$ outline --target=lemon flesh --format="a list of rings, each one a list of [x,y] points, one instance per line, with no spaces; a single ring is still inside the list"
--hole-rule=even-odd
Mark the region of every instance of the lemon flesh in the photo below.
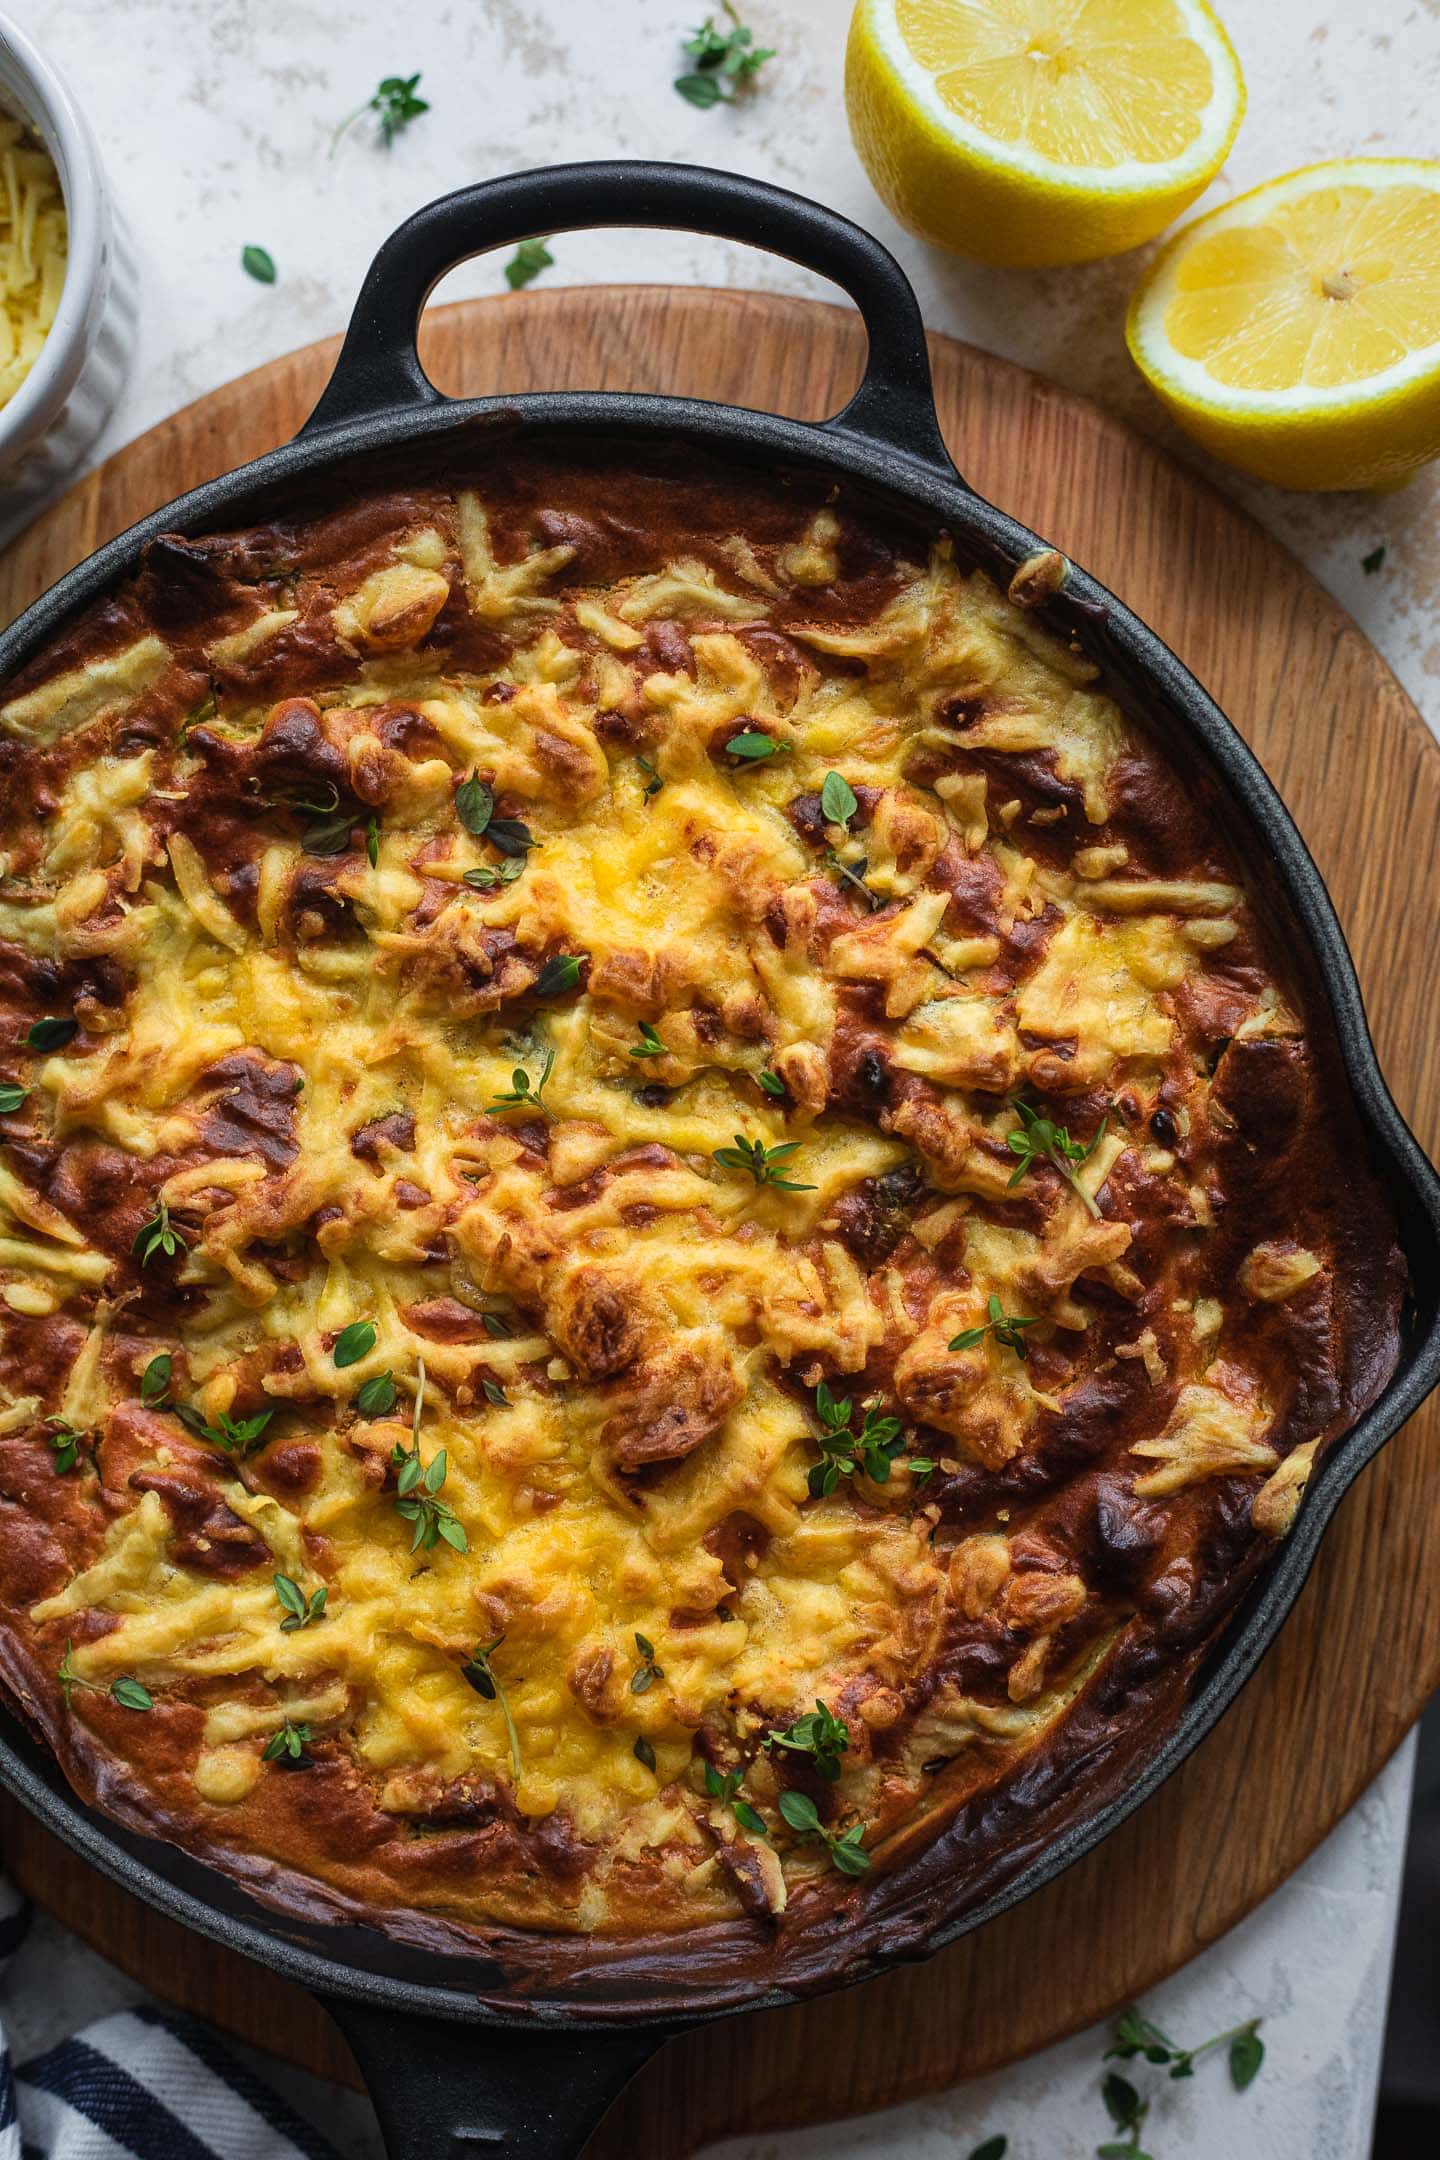
[[[1440,163],[1356,159],[1331,162],[1274,180],[1184,229],[1161,255],[1131,301],[1126,337],[1135,361],[1180,424],[1217,456],[1268,481],[1298,489],[1343,489],[1395,484],[1440,453]]]
[[[900,221],[929,240],[984,261],[1017,266],[1049,266],[1121,252],[1154,236],[1197,197],[1223,161],[1244,109],[1244,86],[1229,40],[1205,0],[860,0],[852,20],[845,70],[851,134],[876,190]]]

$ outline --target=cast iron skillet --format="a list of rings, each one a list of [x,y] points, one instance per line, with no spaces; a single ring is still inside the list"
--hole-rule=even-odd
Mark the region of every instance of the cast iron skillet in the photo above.
[[[954,538],[958,550],[1001,582],[1044,543],[968,489],[951,464],[937,425],[922,325],[912,290],[893,258],[865,232],[805,199],[737,175],[661,164],[598,163],[503,177],[441,199],[413,217],[385,243],[367,276],[332,380],[296,441],[173,502],[70,572],[0,638],[0,681],[41,648],[65,620],[129,568],[156,534],[249,524],[278,498],[303,497],[306,482],[383,451],[428,458],[462,435],[472,452],[477,430],[688,443],[753,466],[829,472]],[[794,1999],[792,1987],[748,1993],[701,1966],[663,1993],[616,1989],[562,1999],[509,1984],[490,1961],[417,1949],[361,1927],[322,1924],[264,1908],[228,1877],[164,1844],[131,1834],[81,1803],[16,1721],[0,1713],[0,1778],[47,1826],[116,1881],[208,1937],[313,1990],[338,2018],[369,2082],[393,2159],[567,2160],[633,2071],[672,2033],[700,2019]],[[1373,1164],[1394,1198],[1413,1285],[1399,1367],[1380,1400],[1330,1450],[1289,1536],[1201,1672],[1183,1716],[1117,1794],[1043,1840],[983,1904],[946,1896],[943,1866],[923,1902],[859,1943],[837,1940],[805,1977],[806,1990],[854,1981],[898,1958],[924,1956],[1021,1900],[1077,1860],[1147,1798],[1212,1727],[1269,1646],[1300,1590],[1327,1522],[1348,1484],[1440,1378],[1440,1186],[1380,1078],[1352,966],[1321,878],[1274,790],[1230,724],[1170,651],[1110,594],[1076,568],[1046,612],[1053,627],[1081,638],[1121,703],[1147,717],[1218,798],[1251,875],[1310,941],[1298,964],[1328,1006]],[[421,371],[414,342],[420,314],[432,286],[459,260],[534,236],[600,225],[689,228],[771,249],[835,281],[858,303],[870,342],[865,378],[846,410],[820,426],[703,402],[627,394],[557,393],[459,403],[442,398]]]

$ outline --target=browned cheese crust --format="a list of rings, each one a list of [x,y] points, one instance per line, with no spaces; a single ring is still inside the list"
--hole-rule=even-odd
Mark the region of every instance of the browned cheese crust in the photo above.
[[[1085,659],[951,553],[812,481],[757,481],[682,457],[515,448],[233,535],[156,541],[139,572],[1,692],[0,1201],[0,1666],[8,1692],[86,1792],[298,1908],[356,1906],[400,1930],[548,1931],[561,1964],[645,1932],[746,1952],[854,1924],[938,1850],[976,1893],[1158,1741],[1204,1649],[1290,1524],[1320,1454],[1382,1387],[1396,1359],[1403,1270],[1319,1009],[1231,849],[1206,787],[1110,702]]]

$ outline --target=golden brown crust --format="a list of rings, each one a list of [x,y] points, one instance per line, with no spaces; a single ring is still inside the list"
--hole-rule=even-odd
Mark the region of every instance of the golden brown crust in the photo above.
[[[638,465],[530,450],[242,534],[156,542],[141,572],[0,693],[0,1038],[72,1020],[69,1039],[12,1051],[0,1173],[0,1678],[84,1790],[299,1909],[360,1908],[426,1940],[477,1927],[513,1956],[537,1928],[555,1974],[598,1973],[644,1935],[689,1930],[700,1969],[878,1927],[894,1884],[942,1865],[978,1889],[1129,1769],[1177,1712],[1193,1667],[1293,1516],[1318,1453],[1378,1393],[1396,1358],[1401,1263],[1326,1033],[1204,797],[1095,686],[1087,664],[951,558],[804,483],[767,487],[659,456]],[[857,1886],[779,1805],[790,1792],[880,1862]],[[844,1728],[838,1769],[774,1738],[820,1703]],[[276,1574],[325,1606],[290,1628]]]

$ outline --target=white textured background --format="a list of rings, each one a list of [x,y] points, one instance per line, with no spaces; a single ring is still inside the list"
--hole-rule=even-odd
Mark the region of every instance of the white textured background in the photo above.
[[[779,55],[741,105],[700,114],[672,94],[680,33],[704,12],[703,0],[456,0],[420,11],[367,0],[8,0],[9,8],[68,75],[95,127],[140,257],[145,305],[135,375],[98,455],[230,376],[340,327],[377,242],[412,209],[446,189],[508,169],[603,154],[717,163],[775,178],[856,218],[893,245],[915,281],[927,320],[1084,390],[1189,457],[1128,365],[1120,325],[1141,258],[1052,273],[1001,273],[942,257],[898,231],[875,199],[849,145],[839,85],[850,0],[749,0],[745,18]],[[1158,1993],[1149,2007],[1186,2040],[1263,2011],[1270,2058],[1251,2094],[1237,2101],[1217,2060],[1187,2085],[1162,2085],[1145,2143],[1162,2160],[1362,2160],[1367,2151],[1409,1782],[1408,1748],[1317,1856],[1243,1926]],[[1344,153],[1440,155],[1440,0],[1219,0],[1250,84],[1250,114],[1211,201],[1297,165]],[[1432,473],[1389,498],[1295,498],[1212,474],[1293,547],[1362,622],[1440,732],[1440,486]],[[1080,2160],[1106,2132],[1097,2086],[1103,2036],[1087,2034],[995,2079],[861,2124],[731,2144],[726,2160],[962,2160],[984,2134],[1007,2132],[1013,2160]],[[560,238],[549,281],[695,280],[821,291],[790,266],[712,241],[614,233]],[[135,1991],[47,1924],[18,1963],[0,2006],[20,2054]],[[330,158],[330,131],[382,75],[420,70],[432,108],[387,154],[360,128]],[[364,2104],[290,2081],[352,2160],[381,2152]],[[494,258],[459,271],[441,297],[503,289]],[[265,289],[240,272],[239,249],[252,241],[272,251],[281,279]],[[1365,577],[1360,558],[1385,543],[1383,570]],[[1025,514],[1023,474],[1008,505]]]

